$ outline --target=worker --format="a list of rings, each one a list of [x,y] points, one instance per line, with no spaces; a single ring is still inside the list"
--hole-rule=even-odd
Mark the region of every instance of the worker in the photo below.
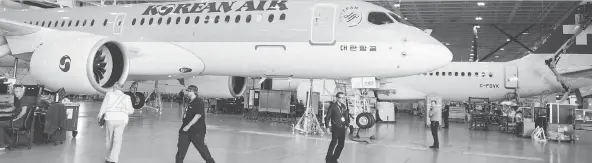
[[[440,106],[438,106],[436,101],[434,100],[431,101],[431,102],[429,114],[430,122],[430,126],[434,142],[432,146],[428,147],[430,148],[439,149],[438,131],[439,123],[441,116],[441,110]]]
[[[97,119],[102,119],[104,114],[106,137],[106,163],[114,163],[118,162],[118,160],[122,144],[124,130],[129,120],[129,115],[134,113],[134,109],[130,97],[121,91],[122,84],[116,83],[111,91],[107,92],[101,106]]]
[[[10,127],[10,121],[21,119],[25,114],[27,111],[27,106],[21,106],[21,104],[20,99],[23,97],[24,93],[24,87],[16,87],[12,90],[14,90],[14,95],[12,98],[12,105],[14,106],[4,109],[0,109],[0,111],[4,112],[0,115],[4,115],[5,116],[1,118],[5,121],[0,121],[0,150],[4,149],[5,148],[9,148],[9,150],[12,143],[12,139],[9,133]],[[11,118],[14,117],[16,118]]]
[[[179,131],[179,136],[177,145],[178,149],[176,156],[176,163],[183,163],[186,154],[191,142],[198,151],[203,159],[208,163],[215,163],[215,162],[211,155],[207,146],[204,141],[206,132],[205,116],[205,112],[204,103],[202,99],[198,97],[198,88],[194,85],[190,85],[186,90],[185,96],[189,97],[190,103],[187,107],[183,116],[182,125]]]
[[[325,119],[325,126],[328,131],[329,127],[329,124],[331,124],[331,129],[332,139],[329,145],[328,151],[325,159],[327,163],[336,163],[344,147],[344,143],[346,134],[347,127],[350,125],[349,118],[349,111],[346,106],[345,99],[345,94],[342,92],[338,92],[336,95],[337,101],[330,104]]]
[[[442,112],[442,116],[444,123],[444,127],[442,128],[449,128],[449,108],[450,104],[448,103],[446,103]]]

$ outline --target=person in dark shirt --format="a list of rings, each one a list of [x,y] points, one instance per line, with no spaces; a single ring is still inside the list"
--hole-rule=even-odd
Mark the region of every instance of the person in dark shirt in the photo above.
[[[328,130],[330,123],[331,127],[332,139],[329,145],[329,148],[325,159],[327,163],[337,163],[337,159],[339,158],[342,151],[343,150],[347,127],[349,126],[349,111],[346,107],[345,102],[345,94],[339,91],[336,95],[337,101],[330,104],[325,119],[325,126]]]
[[[198,89],[195,85],[190,85],[186,90],[185,95],[191,99],[190,103],[187,107],[185,113],[183,117],[183,122],[180,130],[179,131],[178,146],[178,151],[176,155],[176,163],[182,163],[186,155],[190,143],[192,143],[206,162],[207,163],[215,163],[204,140],[206,132],[205,113],[204,103],[202,99],[198,97]]]
[[[443,117],[444,127],[442,128],[449,128],[449,108],[450,104],[446,104],[443,110],[442,115],[443,116],[442,119]]]

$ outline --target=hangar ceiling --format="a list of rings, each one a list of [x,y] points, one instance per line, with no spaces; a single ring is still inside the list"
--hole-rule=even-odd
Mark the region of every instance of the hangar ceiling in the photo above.
[[[566,0],[558,0],[554,1],[546,0],[497,1],[473,0],[461,1],[409,0],[364,0],[381,6],[400,14],[412,23],[423,29],[433,29],[432,35],[447,45],[454,55],[453,61],[472,61],[469,56],[472,52],[473,38],[473,27],[478,24],[477,57],[482,58],[488,54],[494,53],[483,62],[501,62],[513,60],[528,54],[528,50],[522,47],[519,43],[511,42],[496,52],[499,46],[507,42],[509,37],[500,31],[496,27],[513,36],[520,33],[532,25],[533,27],[516,39],[531,49],[564,15],[582,1]],[[116,0],[116,4],[128,4],[152,2],[163,2],[167,0],[146,1],[138,0]],[[84,6],[101,4],[101,0],[78,0],[76,5]],[[38,0],[45,4],[64,0]],[[114,0],[103,0],[105,5],[112,5]],[[182,0],[168,0],[170,2]]]

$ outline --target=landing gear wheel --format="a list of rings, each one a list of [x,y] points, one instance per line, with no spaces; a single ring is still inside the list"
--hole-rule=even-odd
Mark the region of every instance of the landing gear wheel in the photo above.
[[[375,120],[372,114],[370,113],[360,113],[356,118],[356,122],[357,126],[361,129],[366,129],[370,128],[375,124]]]
[[[142,109],[140,108],[144,107],[145,103],[145,98],[144,94],[140,92],[136,92],[136,94],[135,92],[136,98],[133,104],[134,109]]]

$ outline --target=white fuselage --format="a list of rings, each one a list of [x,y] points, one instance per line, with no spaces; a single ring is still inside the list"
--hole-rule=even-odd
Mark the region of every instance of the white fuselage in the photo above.
[[[221,0],[204,3],[192,2],[157,4],[145,4],[114,6],[18,11],[0,11],[0,19],[7,19],[57,30],[83,32],[113,38],[123,43],[130,52],[130,74],[128,80],[154,80],[175,79],[199,75],[242,76],[288,76],[302,78],[398,77],[412,75],[434,70],[449,63],[453,57],[450,51],[437,40],[417,28],[399,22],[377,25],[369,21],[369,13],[374,12],[390,13],[386,9],[361,1],[233,1]],[[10,45],[10,41],[37,40],[45,36],[25,37],[6,36],[12,54],[25,58],[35,49],[26,43],[19,47]],[[345,17],[352,14],[360,18],[352,20],[360,22],[345,22]],[[180,73],[179,68],[189,68],[193,70],[188,73]],[[212,2],[218,9],[207,7]]]
[[[509,62],[453,62],[446,66],[435,71],[419,75],[397,78],[384,79],[380,81],[381,85],[381,90],[395,90],[389,95],[379,93],[377,97],[381,100],[414,100],[423,99],[430,94],[435,94],[439,96],[444,100],[457,101],[464,101],[471,97],[475,97],[490,98],[490,100],[503,100],[509,92],[514,94],[515,90],[506,88],[507,84],[512,84],[506,81],[511,75],[511,69],[517,70],[518,78],[518,93],[520,97],[526,97],[552,93],[558,93],[563,91],[563,89],[549,68],[544,64],[544,60],[552,56],[548,54],[531,54],[521,59]],[[592,61],[592,55],[580,54],[581,55],[570,54],[560,60],[557,70],[561,73],[569,70],[590,68],[590,61]],[[581,88],[592,84],[592,80],[588,78],[569,79],[568,82],[572,88]]]

